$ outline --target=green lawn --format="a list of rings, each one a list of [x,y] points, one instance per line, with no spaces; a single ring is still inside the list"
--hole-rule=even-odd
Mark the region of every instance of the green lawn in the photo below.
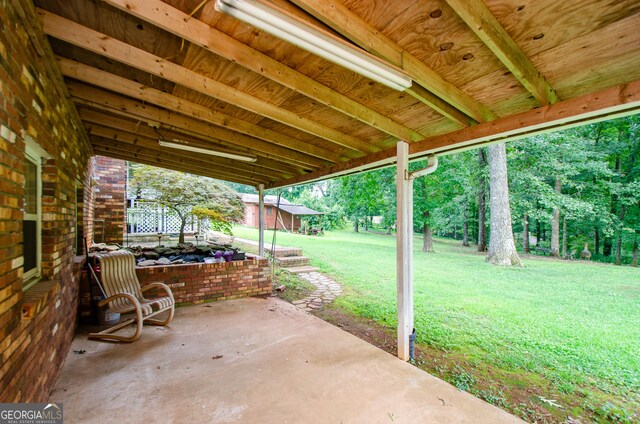
[[[622,414],[639,409],[637,394],[640,390],[640,269],[571,261],[524,259],[525,267],[520,269],[494,267],[486,263],[483,256],[450,240],[436,240],[434,255],[421,252],[421,238],[414,240],[415,319],[419,343],[448,352],[464,352],[470,360],[488,363],[503,370],[532,372],[545,378],[561,393],[571,394],[586,387],[609,394],[627,406]],[[276,245],[300,247],[322,271],[331,274],[346,287],[345,293],[337,302],[337,306],[391,327],[396,326],[395,237],[374,234],[357,234],[346,230],[329,232],[317,237],[277,232]],[[237,226],[233,233],[240,237],[257,239],[257,230]],[[270,246],[273,233],[268,231],[266,244]]]

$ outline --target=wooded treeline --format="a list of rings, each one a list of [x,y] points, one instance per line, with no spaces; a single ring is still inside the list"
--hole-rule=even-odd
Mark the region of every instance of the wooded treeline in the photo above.
[[[500,163],[498,145],[440,157],[439,169],[435,173],[417,179],[414,184],[414,229],[424,234],[423,251],[433,251],[432,234],[456,238],[464,245],[475,243],[480,251],[487,249],[491,241],[490,219],[500,212],[496,208],[510,208],[511,219],[512,224],[513,238],[519,251],[576,259],[589,252],[591,260],[637,265],[640,234],[640,116],[632,116],[506,143],[506,160],[508,175],[508,196],[500,195],[490,203],[490,182],[495,183]],[[395,223],[395,168],[387,168],[323,182],[286,189],[284,195],[289,201],[302,203],[327,213],[321,224],[326,228],[343,225],[345,218],[353,225],[354,232],[374,228],[391,233]],[[494,233],[509,229],[494,222]],[[425,162],[411,163],[412,170],[426,166]],[[500,205],[493,201],[510,197],[510,202]],[[491,148],[493,153],[492,174],[489,170]]]

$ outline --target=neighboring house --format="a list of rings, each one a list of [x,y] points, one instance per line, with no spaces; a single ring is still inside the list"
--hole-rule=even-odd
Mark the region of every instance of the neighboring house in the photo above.
[[[322,215],[322,213],[309,208],[303,205],[295,205],[281,197],[278,204],[278,197],[274,195],[264,195],[264,201],[265,229],[283,229],[296,232],[302,227],[302,217],[314,215]],[[257,194],[242,194],[242,200],[245,205],[245,217],[244,224],[255,228],[259,228],[259,200]]]

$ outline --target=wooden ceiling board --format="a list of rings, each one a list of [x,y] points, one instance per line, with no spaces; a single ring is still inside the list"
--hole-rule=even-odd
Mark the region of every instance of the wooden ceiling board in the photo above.
[[[345,5],[350,10],[370,23],[379,30],[386,27],[393,20],[408,10],[416,7],[417,0],[397,0],[393,1],[385,0],[342,0],[341,3]]]
[[[145,85],[156,89],[162,91],[170,93],[174,90],[175,84],[171,82],[143,71],[126,65],[116,61],[54,38],[50,38],[49,40],[55,54],[66,58],[70,58],[81,63],[91,66]]]
[[[256,114],[251,113],[227,103],[216,100],[208,96],[199,93],[182,86],[178,86],[173,94],[180,97],[212,109],[229,115],[247,122],[253,123],[265,128],[271,129],[279,133],[285,134],[298,140],[302,143],[307,143],[341,154],[350,150],[321,138],[269,119]]]
[[[176,85],[172,94],[176,96],[204,106],[231,116],[254,124],[258,122],[262,119],[262,116],[217,99],[211,97],[186,87],[178,85]]]
[[[118,39],[138,48],[165,58],[171,58],[176,64],[181,62],[180,48],[182,43],[180,38],[166,32],[128,14],[120,11],[97,0],[34,0],[36,6],[41,7],[67,19],[74,21],[114,38]]]
[[[607,26],[574,39],[553,49],[545,51],[530,58],[537,67],[541,71],[563,99],[572,98],[614,85],[634,81],[640,79],[640,14],[636,14],[625,19],[617,21]]]
[[[602,1],[598,0],[567,1],[547,0],[524,1],[519,0],[484,0],[487,6],[505,29],[528,57],[532,56],[619,21],[640,13],[640,2],[633,0]]]
[[[267,78],[257,74],[243,67],[195,45],[191,44],[183,64],[187,68],[239,90],[250,94],[255,97],[273,104],[279,105],[296,92]]]
[[[357,132],[363,129],[373,129],[377,137],[370,141],[375,141],[384,137],[385,133],[346,115],[323,105],[301,94],[297,94],[292,96],[280,106],[286,109],[324,125],[329,126],[341,132],[349,133],[353,132]]]
[[[420,0],[417,5],[392,21],[381,31],[387,36],[403,48],[453,84],[459,86],[505,67],[444,1],[430,0]]]
[[[261,127],[295,138],[302,144],[310,144],[325,149],[338,155],[344,156],[345,158],[350,157],[362,156],[353,150],[334,143],[330,143],[325,140],[306,133],[303,133],[289,126],[284,125],[278,122],[265,118],[260,123]]]
[[[489,74],[472,81],[460,87],[465,91],[488,107],[499,116],[504,116],[530,109],[538,106],[538,102],[513,76],[509,71],[502,69]],[[520,100],[513,103],[513,110],[509,109],[511,99],[523,99],[527,100],[526,105],[523,110],[523,105]],[[501,109],[501,113],[498,113],[497,109]]]

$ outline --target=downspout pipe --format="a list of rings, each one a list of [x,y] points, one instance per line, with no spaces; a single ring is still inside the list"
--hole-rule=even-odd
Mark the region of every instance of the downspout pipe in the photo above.
[[[415,179],[422,176],[430,174],[436,171],[438,167],[438,156],[430,156],[427,161],[427,167],[417,170],[410,172],[407,171],[407,179],[410,180]]]

